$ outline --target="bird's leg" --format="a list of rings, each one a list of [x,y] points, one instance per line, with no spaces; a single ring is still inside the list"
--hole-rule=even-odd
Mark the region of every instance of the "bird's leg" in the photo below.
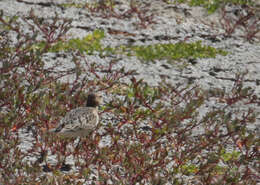
[[[80,141],[81,143],[81,138],[79,136],[79,140],[76,146],[75,150],[78,150],[79,149]]]
[[[63,151],[62,149],[62,165],[66,163],[66,154],[67,144],[67,140],[65,140],[63,144],[62,142]]]
[[[62,155],[63,156],[65,157],[62,159],[62,164],[60,168],[61,171],[69,171],[71,169],[71,165],[67,164],[66,163],[66,157],[67,157],[66,153],[67,149],[68,141],[66,140],[63,145],[64,149]]]

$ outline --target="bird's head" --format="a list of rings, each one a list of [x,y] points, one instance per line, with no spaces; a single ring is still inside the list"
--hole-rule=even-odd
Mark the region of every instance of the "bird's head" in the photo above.
[[[96,107],[98,106],[102,103],[103,99],[101,95],[102,94],[96,93],[90,93],[87,98],[87,107]]]

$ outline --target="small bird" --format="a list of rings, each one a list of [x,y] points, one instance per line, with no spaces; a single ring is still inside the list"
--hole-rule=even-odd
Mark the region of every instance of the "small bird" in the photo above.
[[[69,112],[62,118],[60,122],[56,128],[50,130],[50,132],[52,132],[64,137],[85,137],[91,134],[94,130],[99,122],[98,107],[102,101],[102,98],[100,94],[96,94],[92,93],[88,95],[86,107],[79,107],[74,109]]]

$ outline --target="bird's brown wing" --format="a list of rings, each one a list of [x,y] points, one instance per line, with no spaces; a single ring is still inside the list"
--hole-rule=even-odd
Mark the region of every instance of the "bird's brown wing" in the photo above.
[[[95,128],[98,120],[97,114],[95,108],[85,107],[79,107],[79,108],[71,110],[71,111],[67,113],[65,117],[61,120],[59,126],[56,128],[55,132],[76,132],[80,130],[90,130]]]

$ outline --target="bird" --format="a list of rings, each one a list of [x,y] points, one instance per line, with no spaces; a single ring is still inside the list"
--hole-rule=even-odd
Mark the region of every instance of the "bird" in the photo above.
[[[102,98],[100,94],[96,93],[90,93],[87,98],[87,102],[85,107],[80,107],[73,109],[66,114],[60,121],[56,128],[50,130],[50,132],[55,133],[60,136],[68,138],[83,137],[89,136],[95,129],[99,122],[98,107],[102,102]]]

